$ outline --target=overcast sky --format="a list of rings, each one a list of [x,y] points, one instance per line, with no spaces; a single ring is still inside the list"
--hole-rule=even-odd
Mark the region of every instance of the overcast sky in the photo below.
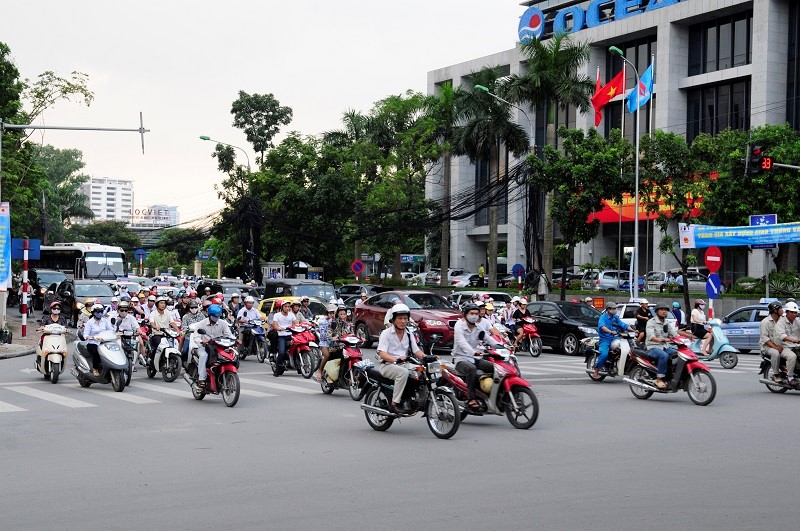
[[[146,155],[141,155],[140,140],[135,133],[45,132],[31,138],[63,148],[77,148],[83,152],[87,175],[134,179],[136,206],[159,203],[179,206],[182,221],[207,215],[221,206],[212,187],[222,179],[211,156],[214,144],[197,139],[201,134],[245,148],[254,162],[254,155],[241,132],[231,126],[230,105],[241,89],[249,93],[273,93],[282,104],[293,108],[294,118],[280,136],[291,130],[313,135],[339,127],[345,109],[367,111],[376,100],[411,89],[425,92],[427,71],[515,47],[518,18],[524,11],[518,0],[351,0],[215,1],[136,1],[34,0],[3,3],[1,40],[7,43],[23,78],[33,78],[48,69],[65,76],[74,70],[88,74],[95,99],[90,107],[62,101],[43,115],[44,124],[138,128],[138,112],[143,111],[146,128]]]

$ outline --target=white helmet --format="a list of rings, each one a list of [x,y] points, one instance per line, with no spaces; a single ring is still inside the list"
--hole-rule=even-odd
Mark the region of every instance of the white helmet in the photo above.
[[[230,297],[231,299],[236,298],[240,298],[240,294],[237,292],[233,292]]]
[[[520,297],[519,296],[515,296],[511,298],[511,303],[519,302],[520,301]]]
[[[793,312],[797,313],[800,310],[795,302],[789,301],[791,302],[787,302],[784,306],[784,310],[787,312]]]
[[[245,303],[252,302],[254,303],[255,301],[254,297],[250,296],[246,296],[244,300]]]
[[[402,303],[398,303],[391,308],[392,315],[389,322],[393,322],[395,318],[399,315],[407,315],[410,319],[410,309],[407,305]]]

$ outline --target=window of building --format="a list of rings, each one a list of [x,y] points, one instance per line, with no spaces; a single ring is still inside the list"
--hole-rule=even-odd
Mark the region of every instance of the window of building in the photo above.
[[[483,159],[475,163],[476,172],[475,185],[475,200],[476,204],[484,204],[487,200],[488,191],[493,190],[498,190],[496,186],[489,187],[489,179],[497,179],[496,175],[490,175],[489,170],[489,160]],[[504,166],[501,164],[501,176],[502,182],[507,184],[498,193],[499,195],[497,200],[498,210],[498,224],[501,225],[507,223],[508,206],[508,198],[507,179],[505,173],[509,163],[509,154],[507,150],[503,150]],[[476,211],[475,216],[475,226],[484,226],[488,225],[488,205]]]
[[[752,12],[746,12],[690,26],[689,31],[689,51],[688,74],[690,76],[726,69],[751,63]]]
[[[715,85],[695,88],[687,91],[687,139],[690,143],[696,136],[703,132],[714,135],[728,128],[742,130],[749,129],[750,123],[749,101],[750,91],[750,79],[742,79]]]
[[[787,120],[795,130],[800,130],[800,7],[796,4],[790,5],[789,28],[788,66],[787,99]]]

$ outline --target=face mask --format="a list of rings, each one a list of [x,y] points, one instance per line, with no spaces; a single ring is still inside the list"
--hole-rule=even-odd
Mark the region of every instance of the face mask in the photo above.
[[[51,309],[51,314],[55,315],[59,315],[61,312],[61,310],[59,309],[53,309],[52,311]]]
[[[193,314],[194,314],[198,313],[199,309],[197,308],[190,308],[190,312]]]
[[[102,312],[94,312],[93,315],[95,319],[101,319],[102,317]]]
[[[219,317],[215,316],[209,316],[209,321],[212,323],[216,323],[218,321]]]
[[[466,319],[469,323],[474,324],[478,322],[480,316],[472,314],[474,315],[468,315],[466,318]]]

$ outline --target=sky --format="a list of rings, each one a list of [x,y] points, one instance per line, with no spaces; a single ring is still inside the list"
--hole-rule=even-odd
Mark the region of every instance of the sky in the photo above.
[[[340,127],[342,114],[349,109],[368,111],[376,100],[411,89],[425,92],[428,71],[513,48],[517,40],[517,21],[524,11],[518,0],[341,0],[227,1],[34,0],[2,3],[0,40],[11,48],[12,57],[24,80],[50,70],[67,77],[73,70],[86,73],[95,98],[90,107],[63,100],[45,112],[38,122],[49,125],[138,128],[140,110],[147,129],[143,156],[139,134],[50,131],[35,133],[30,139],[63,148],[81,149],[87,176],[133,179],[136,207],[157,204],[178,205],[182,222],[206,217],[222,206],[213,187],[223,179],[211,155],[215,144],[198,139],[201,134],[245,148],[254,164],[256,157],[241,131],[232,126],[231,104],[242,90],[248,93],[273,93],[281,104],[293,108],[293,120],[276,138],[277,142],[292,130],[311,136]]]

